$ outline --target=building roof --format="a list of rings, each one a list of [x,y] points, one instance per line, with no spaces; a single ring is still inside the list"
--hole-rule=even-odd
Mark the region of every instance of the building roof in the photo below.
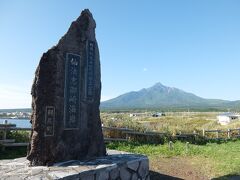
[[[226,112],[221,114],[217,115],[219,116],[223,116],[232,117],[239,117],[240,115],[235,113],[230,112]]]

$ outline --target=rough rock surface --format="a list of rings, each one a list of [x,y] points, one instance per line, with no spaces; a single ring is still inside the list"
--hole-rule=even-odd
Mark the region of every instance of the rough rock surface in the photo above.
[[[99,111],[101,87],[99,51],[95,35],[95,29],[96,25],[91,13],[87,9],[83,11],[78,19],[72,23],[68,31],[60,40],[57,45],[53,47],[45,53],[44,53],[36,70],[35,77],[32,87],[32,109],[33,111],[31,119],[32,127],[31,138],[28,150],[27,158],[32,166],[43,165],[51,165],[56,162],[64,161],[73,159],[78,160],[86,159],[106,155],[106,150],[103,138]]]
[[[112,150],[108,150],[108,156],[100,157],[90,160],[81,161],[77,160],[68,161],[54,164],[53,166],[47,167],[46,166],[28,167],[29,161],[24,158],[20,158],[12,160],[0,160],[0,166],[1,180],[10,180],[14,179],[23,180],[51,180],[56,179],[67,180],[71,179],[72,180],[128,180],[126,179],[135,180],[150,180],[148,165],[149,162],[147,157],[142,155],[132,154]],[[126,165],[130,163],[133,167],[137,167],[136,170],[131,169]],[[144,166],[145,171],[141,172],[140,170],[140,166]]]

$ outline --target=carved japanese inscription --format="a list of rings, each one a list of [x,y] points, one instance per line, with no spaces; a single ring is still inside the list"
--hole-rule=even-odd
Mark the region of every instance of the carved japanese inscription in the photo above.
[[[56,45],[43,54],[36,70],[31,92],[32,96],[32,114],[31,119],[32,127],[30,143],[29,144],[27,158],[30,162],[30,166],[50,166],[57,162],[73,160],[86,160],[106,155],[106,149],[102,132],[100,113],[101,77],[101,73],[99,51],[95,33],[96,23],[90,11],[86,8],[77,19],[71,23],[71,25],[67,32],[59,41]]]
[[[52,106],[46,106],[45,115],[45,136],[53,136],[54,134],[54,130],[55,114],[55,108]]]
[[[65,93],[64,97],[65,101],[64,106],[64,125],[65,129],[73,129],[78,128],[78,123],[80,120],[80,56],[75,54],[72,54],[68,53],[66,58],[65,69],[65,87],[64,89]]]
[[[95,77],[94,79],[95,73],[95,68],[94,70],[95,64],[95,42],[91,41],[88,41],[87,50],[87,72],[86,89],[86,98],[88,101],[92,101],[93,99],[94,93]]]

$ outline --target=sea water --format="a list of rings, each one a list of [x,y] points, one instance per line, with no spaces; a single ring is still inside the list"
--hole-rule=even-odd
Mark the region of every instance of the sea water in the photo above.
[[[31,128],[31,124],[29,119],[0,119],[0,124],[4,124],[5,120],[7,120],[7,123],[10,124],[16,124],[16,127],[23,128]]]

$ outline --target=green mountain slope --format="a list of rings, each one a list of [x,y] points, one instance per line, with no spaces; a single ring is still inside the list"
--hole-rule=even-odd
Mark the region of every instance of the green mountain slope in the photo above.
[[[192,107],[199,108],[197,107],[212,108],[218,108],[230,106],[232,107],[240,105],[240,101],[230,101],[214,99],[205,99],[195,95],[176,88],[169,87],[165,86],[160,83],[158,83],[153,86],[149,88],[131,92],[121,95],[115,98],[101,103],[101,109],[122,109],[145,108],[167,108],[172,107],[170,108],[177,107],[175,108],[184,107]]]

